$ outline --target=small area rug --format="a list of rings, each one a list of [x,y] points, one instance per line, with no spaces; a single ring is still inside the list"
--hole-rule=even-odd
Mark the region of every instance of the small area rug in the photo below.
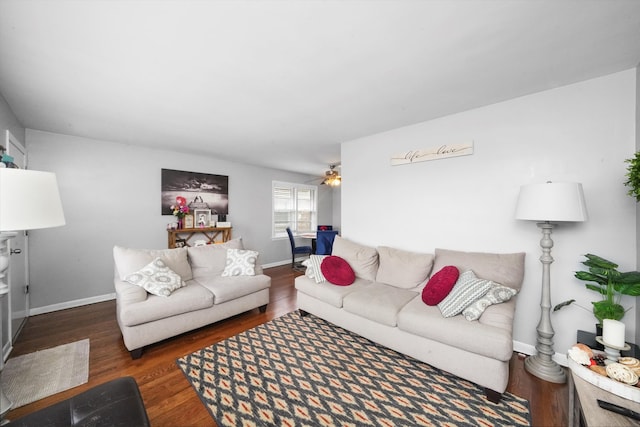
[[[13,409],[88,382],[89,362],[89,338],[9,359],[3,369],[1,378],[2,388],[7,396],[13,403]]]
[[[498,405],[487,401],[482,387],[388,349],[311,315],[302,318],[294,312],[178,359],[177,363],[219,426],[453,426],[470,425],[493,426],[529,426],[530,422],[529,402],[507,392]]]

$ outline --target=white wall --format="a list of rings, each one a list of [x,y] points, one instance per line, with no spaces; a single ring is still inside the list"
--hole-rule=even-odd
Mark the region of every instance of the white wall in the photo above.
[[[260,251],[260,263],[270,265],[290,262],[290,248],[288,239],[271,240],[271,188],[273,180],[304,183],[318,177],[230,162],[208,157],[157,150],[26,129],[30,169],[51,171],[57,174],[67,225],[59,228],[31,231],[31,305],[33,314],[109,298],[113,292],[113,272],[112,249],[114,245],[141,248],[167,248],[166,224],[174,221],[173,216],[162,216],[160,202],[161,168],[229,175],[229,220],[233,223],[233,237],[243,237],[245,247]],[[332,196],[324,186],[319,186],[320,196],[319,220],[324,223],[332,218]]]
[[[635,201],[626,195],[624,160],[635,152],[635,117],[636,71],[629,70],[600,78],[532,95],[344,143],[342,147],[342,232],[345,237],[370,245],[388,245],[415,251],[432,252],[435,247],[474,251],[527,253],[524,285],[518,300],[514,333],[520,351],[533,352],[540,309],[541,270],[539,242],[541,235],[535,223],[513,219],[520,185],[548,181],[574,181],[583,183],[589,216],[586,223],[559,225],[554,231],[553,263],[551,267],[552,305],[573,297],[586,308],[598,297],[572,275],[580,267],[583,254],[591,252],[618,262],[624,271],[636,268],[636,238]],[[575,342],[577,329],[594,331],[595,319],[591,313],[574,306],[553,314],[556,352],[562,353]],[[397,152],[474,141],[474,155],[398,166],[390,166],[390,157]],[[627,340],[634,340],[637,313],[632,309],[626,314]],[[626,307],[632,307],[635,301],[631,298],[623,300]]]
[[[25,142],[25,128],[16,117],[4,98],[0,93],[0,129],[1,133],[0,144],[6,148],[6,130],[9,130],[24,146]]]
[[[333,207],[332,224],[334,229],[341,230],[341,187],[336,187],[331,190],[333,195],[332,202]]]

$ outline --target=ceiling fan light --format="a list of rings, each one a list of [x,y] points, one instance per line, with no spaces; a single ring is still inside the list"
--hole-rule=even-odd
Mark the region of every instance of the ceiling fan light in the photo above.
[[[325,177],[321,184],[324,185],[328,185],[334,187],[339,186],[341,183],[341,177],[335,169],[335,165],[330,165],[330,170],[325,171]]]
[[[332,187],[339,186],[341,183],[341,177],[334,175],[325,180],[327,185],[332,186]]]

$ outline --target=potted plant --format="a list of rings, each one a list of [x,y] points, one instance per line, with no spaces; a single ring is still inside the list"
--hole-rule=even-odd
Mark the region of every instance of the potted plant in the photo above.
[[[618,265],[601,257],[591,254],[584,255],[588,259],[581,263],[588,267],[588,271],[579,271],[575,272],[575,277],[586,282],[586,288],[601,294],[601,300],[592,302],[593,307],[592,310],[594,315],[598,321],[598,324],[601,328],[603,319],[608,319],[621,320],[624,316],[626,309],[620,304],[621,296],[624,295],[636,296],[640,295],[640,272],[635,271],[625,272],[621,272],[617,271]],[[555,306],[553,312],[571,304],[576,301],[572,299],[563,302]]]
[[[640,203],[640,152],[636,152],[633,158],[627,159],[624,161],[629,164],[627,168],[627,175],[626,173],[627,180],[624,185],[630,187],[627,194],[630,196],[635,197],[636,201]]]

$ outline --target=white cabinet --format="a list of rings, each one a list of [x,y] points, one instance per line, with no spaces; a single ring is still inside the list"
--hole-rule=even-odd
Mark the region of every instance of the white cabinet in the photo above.
[[[28,281],[27,252],[27,238],[24,231],[14,232],[12,238],[8,240],[9,266],[5,280],[9,287],[9,293],[0,299],[0,312],[2,316],[2,329],[1,333],[2,353],[5,359],[8,357],[11,347],[28,316],[28,302],[27,285]],[[7,129],[5,145],[8,154],[14,158],[13,162],[21,168],[26,166],[26,149]]]

